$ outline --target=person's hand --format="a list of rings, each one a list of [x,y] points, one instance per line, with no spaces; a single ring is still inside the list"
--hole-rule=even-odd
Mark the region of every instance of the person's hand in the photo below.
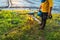
[[[48,18],[51,19],[52,19],[52,14],[50,13],[48,13]]]
[[[52,19],[52,13],[51,15],[52,7],[50,7],[48,13],[48,14],[49,19]]]
[[[48,19],[52,19],[52,15],[48,17],[50,18]]]

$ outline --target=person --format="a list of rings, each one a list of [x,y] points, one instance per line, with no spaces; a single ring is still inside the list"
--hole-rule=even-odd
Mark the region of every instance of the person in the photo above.
[[[52,10],[53,4],[53,0],[41,0],[41,4],[39,10],[39,12],[40,10],[42,14],[41,15],[41,20],[42,18],[40,26],[39,30],[40,29],[44,29],[45,27],[47,18],[50,18],[51,20],[52,16],[51,12]]]

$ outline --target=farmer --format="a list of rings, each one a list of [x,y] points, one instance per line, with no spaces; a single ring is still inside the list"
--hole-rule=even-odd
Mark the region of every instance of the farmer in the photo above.
[[[52,17],[51,11],[52,11],[53,4],[53,0],[41,0],[41,4],[39,10],[40,8],[39,12],[41,9],[41,14],[42,12],[41,17],[42,20],[40,26],[42,26],[38,29],[44,29],[45,25],[46,25],[46,21],[49,16],[50,20]]]

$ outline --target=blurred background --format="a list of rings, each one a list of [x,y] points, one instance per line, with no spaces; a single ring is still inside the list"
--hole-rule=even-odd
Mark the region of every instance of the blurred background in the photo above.
[[[60,11],[60,7],[59,9],[60,5],[58,4],[60,4],[60,0],[53,0],[54,3],[52,13],[52,17],[53,15],[52,19],[48,19],[46,25],[45,30],[39,30],[40,26],[41,27],[38,23],[38,22],[34,20],[31,16],[30,14],[29,16],[29,12],[32,13],[30,12],[34,12],[34,17],[35,17],[39,20],[41,21],[41,17],[37,15],[38,9],[41,3],[40,1],[42,0],[0,0],[0,40],[45,40],[43,39],[48,40],[60,40],[60,13],[59,15]],[[37,11],[37,12],[36,13],[36,11]]]
[[[40,0],[0,0],[0,9],[6,9],[4,10],[9,9],[30,9],[37,10],[39,8],[40,4]],[[52,13],[53,12],[58,13],[60,12],[60,8],[58,7],[60,7],[59,3],[60,5],[60,0],[53,0],[54,4]]]

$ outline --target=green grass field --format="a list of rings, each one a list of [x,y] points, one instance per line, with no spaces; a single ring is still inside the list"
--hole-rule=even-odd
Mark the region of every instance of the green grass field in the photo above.
[[[25,11],[17,11],[16,9],[15,11],[8,10],[6,11],[6,10],[0,11],[0,40],[60,40],[60,14],[52,14],[53,15],[53,18],[52,19],[49,19],[47,20],[46,27],[45,27],[45,30],[40,30],[38,29],[40,27],[40,25],[38,25],[38,23],[36,21],[33,21],[33,24],[31,24],[31,22],[29,22],[28,17],[30,16],[25,13],[28,13],[29,11],[25,10]],[[23,15],[23,14],[26,14],[26,15]],[[22,15],[21,14],[22,14]],[[37,16],[36,17],[37,17]]]

